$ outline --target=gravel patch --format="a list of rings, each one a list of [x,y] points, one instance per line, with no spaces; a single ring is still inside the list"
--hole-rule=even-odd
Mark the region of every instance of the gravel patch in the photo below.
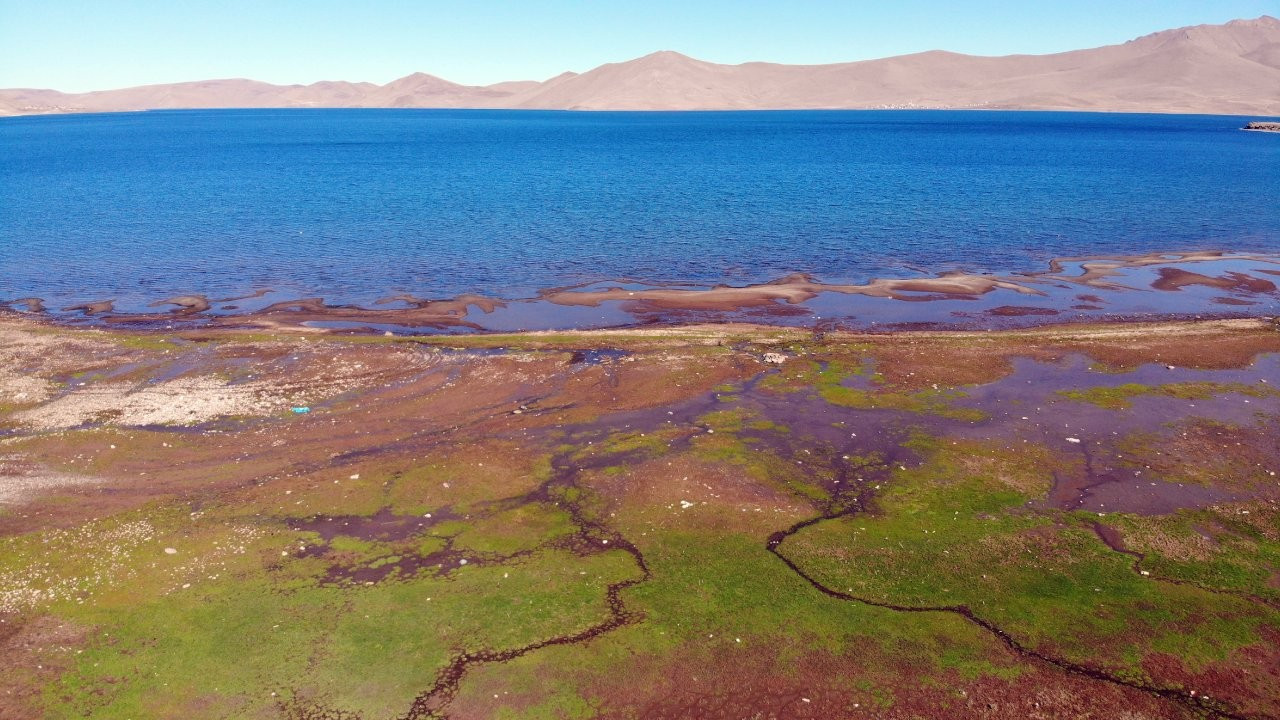
[[[230,385],[218,378],[201,378],[181,378],[157,385],[140,387],[128,384],[98,384],[73,391],[46,404],[15,413],[13,419],[26,426],[40,430],[54,430],[76,427],[93,422],[118,425],[191,425],[229,416],[254,416],[274,413],[288,406],[284,398],[272,395],[265,383]]]
[[[48,472],[39,467],[24,461],[22,457],[14,455],[0,456],[0,505],[10,505],[24,503],[37,495],[54,489],[97,483],[100,479],[90,476],[80,476]]]

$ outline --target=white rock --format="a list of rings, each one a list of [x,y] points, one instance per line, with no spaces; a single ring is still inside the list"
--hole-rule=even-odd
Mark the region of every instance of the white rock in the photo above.
[[[772,352],[768,352],[763,355],[763,361],[772,364],[783,364],[787,360],[786,356],[780,353]]]
[[[164,550],[165,554],[174,555],[172,554],[177,554],[177,550],[175,548],[169,547],[165,547]]]
[[[1077,444],[1081,443],[1081,439],[1072,437],[1068,437],[1066,438],[1065,438],[1067,442]]]

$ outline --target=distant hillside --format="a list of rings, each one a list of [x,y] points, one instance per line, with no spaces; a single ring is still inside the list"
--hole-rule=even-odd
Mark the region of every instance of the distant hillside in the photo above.
[[[0,114],[118,111],[152,109],[249,107],[364,107],[606,109],[633,110],[879,108],[967,108],[1085,110],[1235,114],[1280,116],[1280,19],[1268,17],[1168,30],[1117,45],[1046,55],[983,57],[936,51],[862,62],[802,66],[755,62],[738,65],[715,65],[666,50],[625,62],[606,64],[581,74],[566,73],[546,81],[506,82],[482,87],[461,85],[418,72],[385,85],[328,81],[305,85],[278,86],[245,79],[213,80],[74,94],[28,89],[0,90]]]

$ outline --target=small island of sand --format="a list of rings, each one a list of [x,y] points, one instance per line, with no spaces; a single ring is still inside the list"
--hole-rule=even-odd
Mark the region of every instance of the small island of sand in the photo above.
[[[1260,121],[1254,121],[1246,124],[1243,129],[1248,131],[1271,132],[1280,132],[1280,122]]]

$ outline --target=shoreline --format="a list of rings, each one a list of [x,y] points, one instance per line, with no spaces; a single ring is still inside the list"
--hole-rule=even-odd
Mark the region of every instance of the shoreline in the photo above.
[[[324,329],[283,326],[267,329],[228,326],[190,328],[142,329],[120,326],[69,325],[31,316],[8,316],[0,313],[0,331],[105,341],[148,348],[163,347],[169,340],[181,346],[206,343],[255,344],[276,342],[336,347],[417,346],[452,351],[566,351],[590,353],[676,345],[753,346],[780,346],[788,343],[850,345],[865,343],[887,346],[920,342],[989,342],[1010,346],[1009,352],[1017,356],[1016,343],[1083,342],[1152,344],[1175,343],[1181,338],[1237,335],[1259,337],[1276,347],[1263,352],[1280,352],[1280,316],[1252,317],[1185,317],[1131,318],[1097,321],[1058,321],[1018,327],[986,328],[958,327],[914,327],[859,330],[805,327],[746,322],[694,322],[657,325],[569,329],[524,330],[509,332],[422,335],[344,332]],[[1197,367],[1211,367],[1238,361],[1218,357],[1213,347],[1185,347],[1178,351]]]
[[[244,329],[385,333],[423,335],[549,331],[743,322],[777,326],[854,330],[892,330],[913,328],[1002,329],[1059,323],[1120,322],[1139,320],[1264,317],[1280,313],[1280,255],[1202,251],[1121,256],[1055,257],[1044,270],[994,274],[951,271],[913,277],[875,278],[860,284],[822,282],[802,273],[746,285],[604,281],[544,289],[532,297],[510,299],[472,294],[436,299],[404,293],[383,296],[363,304],[331,302],[322,297],[282,298],[270,287],[222,298],[193,293],[146,301],[141,309],[119,310],[117,298],[58,304],[41,297],[0,298],[0,314],[15,317],[40,317],[58,324],[154,330],[239,328]]]

